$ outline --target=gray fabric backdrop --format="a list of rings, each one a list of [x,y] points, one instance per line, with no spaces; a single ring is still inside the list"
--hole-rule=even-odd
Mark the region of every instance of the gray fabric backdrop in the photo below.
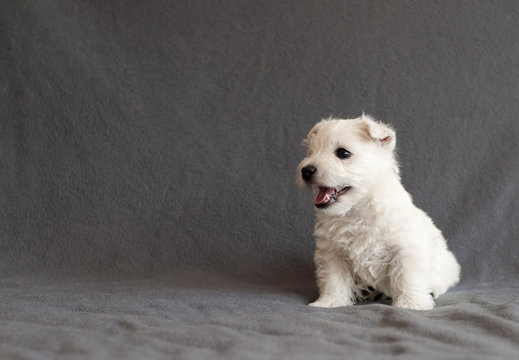
[[[295,186],[295,167],[304,154],[300,142],[313,123],[326,116],[355,117],[364,111],[394,125],[398,135],[397,147],[402,166],[403,181],[418,205],[428,212],[442,230],[462,266],[462,285],[514,282],[518,275],[519,187],[519,3],[514,1],[216,1],[7,1],[1,1],[0,27],[0,274],[16,274],[150,276],[200,271],[249,276],[311,276],[313,271],[312,204],[310,196]]]

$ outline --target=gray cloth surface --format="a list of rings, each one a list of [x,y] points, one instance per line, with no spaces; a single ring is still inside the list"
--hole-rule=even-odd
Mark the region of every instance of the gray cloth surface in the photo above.
[[[15,280],[2,281],[0,312],[0,352],[1,356],[18,359],[60,358],[183,359],[384,359],[394,357],[412,359],[515,359],[518,353],[519,317],[518,288],[456,290],[438,299],[438,308],[432,311],[409,311],[382,304],[359,305],[340,309],[315,309],[307,306],[309,288],[308,283],[270,281],[265,284],[214,279],[176,282],[170,280],[99,282],[35,282]]]
[[[0,9],[0,267],[2,297],[0,358],[85,358],[253,358],[278,357],[311,358],[399,356],[427,358],[510,358],[519,355],[517,320],[519,201],[519,3],[512,1],[283,1],[103,1],[5,0]],[[330,310],[312,310],[303,305],[317,296],[313,276],[312,197],[295,186],[295,167],[305,153],[300,144],[310,127],[323,116],[355,117],[364,111],[395,126],[403,181],[418,206],[428,212],[445,235],[462,268],[461,284],[438,301],[438,308],[427,313],[405,311],[378,304]]]

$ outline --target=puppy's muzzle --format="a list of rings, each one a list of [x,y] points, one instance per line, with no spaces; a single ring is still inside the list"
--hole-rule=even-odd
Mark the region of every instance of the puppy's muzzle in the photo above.
[[[310,165],[307,165],[301,169],[301,172],[303,180],[308,183],[310,181],[317,170],[314,166]]]

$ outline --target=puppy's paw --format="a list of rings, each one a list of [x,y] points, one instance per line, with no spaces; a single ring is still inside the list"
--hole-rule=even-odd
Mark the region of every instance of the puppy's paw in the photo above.
[[[350,300],[346,299],[338,298],[318,298],[317,300],[309,304],[309,306],[316,307],[328,308],[332,308],[346,306],[353,305],[353,304]]]
[[[429,296],[411,297],[405,297],[401,296],[393,301],[392,306],[408,309],[417,310],[432,310],[435,304],[432,296],[428,295]]]

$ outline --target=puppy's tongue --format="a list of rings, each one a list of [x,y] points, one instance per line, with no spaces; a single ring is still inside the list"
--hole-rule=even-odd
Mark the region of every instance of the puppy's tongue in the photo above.
[[[321,187],[319,193],[315,196],[314,200],[314,204],[320,204],[327,203],[331,198],[335,192],[335,188]]]

